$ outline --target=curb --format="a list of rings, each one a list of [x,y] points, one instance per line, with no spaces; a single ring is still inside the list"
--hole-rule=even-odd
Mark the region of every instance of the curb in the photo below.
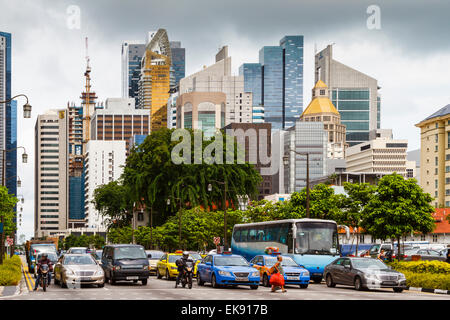
[[[406,290],[422,292],[430,293],[441,294],[450,294],[450,290],[434,289],[423,288],[411,287],[407,287]]]

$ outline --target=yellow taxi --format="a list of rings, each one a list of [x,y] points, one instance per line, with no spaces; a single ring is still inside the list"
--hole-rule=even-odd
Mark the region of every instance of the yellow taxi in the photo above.
[[[165,253],[160,259],[157,263],[156,270],[156,275],[159,280],[164,277],[168,280],[176,278],[178,275],[178,269],[176,265],[176,261],[182,257],[183,250],[178,250],[173,253]],[[193,260],[195,264],[194,265],[194,269],[193,274],[194,278],[197,274],[197,266],[200,261],[193,256],[193,253],[190,252],[189,258]]]

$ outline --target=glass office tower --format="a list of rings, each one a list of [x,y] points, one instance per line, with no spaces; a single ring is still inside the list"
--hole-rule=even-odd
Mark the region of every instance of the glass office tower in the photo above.
[[[170,80],[171,84],[171,88],[172,88],[178,85],[180,80],[185,77],[185,48],[181,48],[181,42],[177,41],[171,41],[170,43],[172,58],[171,63],[172,61],[171,70],[171,78]]]
[[[303,112],[303,36],[297,35],[295,36],[286,36],[281,39],[279,46],[264,46],[259,52],[259,63],[246,63],[240,66],[240,75],[244,75],[244,82],[245,90],[253,93],[253,105],[256,116],[262,112],[264,121],[272,124],[272,129],[285,129],[294,126],[295,122]],[[256,74],[260,71],[260,76]],[[259,85],[259,78],[261,81]]]

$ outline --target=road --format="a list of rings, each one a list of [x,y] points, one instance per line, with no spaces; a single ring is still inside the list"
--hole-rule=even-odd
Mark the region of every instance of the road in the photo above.
[[[174,288],[175,281],[159,280],[152,276],[149,280],[147,285],[143,286],[140,282],[135,284],[131,282],[119,282],[115,285],[106,284],[104,288],[90,286],[74,289],[64,289],[52,283],[45,293],[41,288],[35,292],[31,291],[18,296],[4,299],[35,300],[89,300],[93,299],[144,300],[273,300],[379,300],[409,300],[413,299],[424,300],[450,300],[450,295],[445,295],[407,291],[395,294],[392,290],[386,289],[359,292],[350,287],[340,286],[329,288],[324,284],[315,284],[311,283],[307,289],[301,289],[295,286],[287,287],[287,293],[271,293],[269,288],[260,286],[257,290],[251,290],[245,286],[234,288],[213,288],[208,284],[200,288],[195,282],[192,289]]]

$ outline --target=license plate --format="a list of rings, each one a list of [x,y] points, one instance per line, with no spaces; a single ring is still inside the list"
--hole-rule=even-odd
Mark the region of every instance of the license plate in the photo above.
[[[396,285],[396,282],[392,281],[384,281],[383,284],[388,285]]]
[[[126,279],[129,280],[137,280],[140,278],[137,276],[127,276]]]
[[[92,278],[90,277],[83,277],[82,279],[86,281],[92,281]]]
[[[322,276],[322,274],[320,273],[314,273],[311,275],[318,276]]]
[[[288,275],[287,280],[298,280],[298,277],[293,276],[289,276]]]
[[[243,282],[247,282],[248,280],[248,278],[244,277],[237,277],[236,276],[235,281]]]

